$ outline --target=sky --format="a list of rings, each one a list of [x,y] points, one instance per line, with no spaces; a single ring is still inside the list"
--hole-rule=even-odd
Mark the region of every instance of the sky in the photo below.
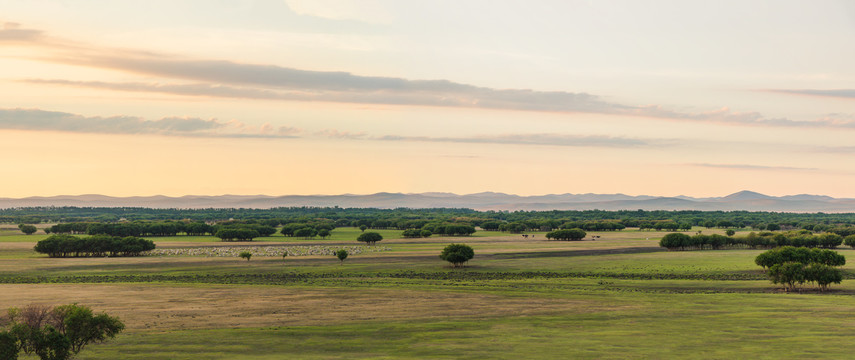
[[[346,194],[445,192],[463,194],[491,191],[525,195],[573,193],[616,193],[667,196],[721,196],[746,189],[771,195],[816,194],[855,198],[855,5],[850,1],[599,1],[205,0],[18,0],[0,0],[0,152],[4,168],[0,183],[0,197],[96,194],[123,196]]]

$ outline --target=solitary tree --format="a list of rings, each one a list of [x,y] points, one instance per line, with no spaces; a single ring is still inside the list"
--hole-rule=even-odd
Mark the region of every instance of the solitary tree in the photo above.
[[[451,263],[453,267],[459,267],[463,266],[466,262],[474,257],[474,250],[470,246],[463,244],[450,244],[444,248],[442,252],[439,256],[442,260],[445,260]]]
[[[365,225],[361,225],[360,224],[359,229],[363,232],[367,229],[369,228]]]
[[[727,229],[729,230],[726,230],[726,234],[727,236],[731,236],[735,235],[735,231],[731,229]]]
[[[367,232],[360,234],[356,241],[367,243],[369,245],[373,245],[378,241],[380,241],[384,238],[379,233],[373,232]]]
[[[239,257],[246,259],[247,261],[251,261],[250,260],[252,256],[252,253],[248,251],[244,251],[239,254]]]
[[[37,232],[37,228],[33,225],[25,224],[19,224],[19,229],[26,235],[30,235],[36,232]]]
[[[336,253],[337,258],[339,259],[342,265],[343,265],[343,261],[348,257],[348,253],[346,250],[342,249],[341,249],[336,252]]]

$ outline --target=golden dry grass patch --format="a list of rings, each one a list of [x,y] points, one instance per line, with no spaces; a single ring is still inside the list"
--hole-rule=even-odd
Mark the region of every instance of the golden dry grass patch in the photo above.
[[[227,286],[223,285],[181,286],[158,284],[13,284],[0,286],[0,309],[31,304],[55,305],[73,303],[88,305],[96,311],[118,316],[124,321],[129,331],[312,325],[325,325],[364,321],[393,321],[450,318],[483,318],[560,313],[580,313],[611,310],[592,301],[562,299],[517,297],[449,291],[432,291],[381,289],[307,288],[260,286]]]

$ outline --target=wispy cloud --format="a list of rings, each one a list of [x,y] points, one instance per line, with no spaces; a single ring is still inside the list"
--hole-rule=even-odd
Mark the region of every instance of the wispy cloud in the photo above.
[[[770,89],[769,92],[784,93],[784,94],[803,95],[826,97],[833,97],[840,98],[855,99],[855,89],[829,89],[825,90],[817,89]]]
[[[213,119],[204,119],[188,117],[167,117],[155,120],[149,120],[134,116],[91,117],[64,112],[17,108],[15,109],[0,109],[0,129],[107,134],[140,134],[189,137],[291,139],[302,135],[303,130],[297,128],[284,126],[276,127],[268,123],[258,126],[249,126],[235,120],[224,122]],[[590,147],[625,148],[654,147],[670,146],[679,143],[674,140],[652,139],[642,139],[589,135],[533,134],[492,135],[461,137],[441,137],[389,135],[373,136],[363,132],[355,132],[332,129],[326,129],[303,135],[309,137],[344,140],[431,142],[485,144]]]
[[[116,134],[148,134],[172,136],[201,137],[254,138],[292,138],[299,131],[293,128],[283,127],[275,129],[268,125],[268,128],[253,129],[237,121],[221,122],[215,119],[204,119],[189,117],[166,117],[156,120],[148,120],[133,116],[90,117],[64,112],[49,111],[37,109],[0,109],[0,129],[8,129],[42,131],[55,131],[85,133]]]
[[[721,164],[699,163],[694,163],[692,164],[685,164],[690,166],[711,168],[741,170],[753,170],[776,171],[818,171],[821,169],[815,168],[794,167],[784,166],[766,166],[762,165],[740,164]]]
[[[26,41],[30,42],[40,40],[43,36],[43,32],[38,30],[30,29],[23,29],[20,24],[12,22],[5,22],[0,29],[0,41]]]
[[[41,79],[24,80],[33,83],[85,87],[124,91],[169,93],[179,95],[272,100],[317,101],[375,104],[410,105],[576,113],[591,113],[749,126],[855,129],[855,121],[849,119],[823,118],[808,120],[795,120],[784,118],[768,118],[757,112],[735,111],[725,107],[711,111],[699,112],[676,111],[655,105],[642,106],[617,103],[589,93],[562,91],[541,91],[526,89],[498,89],[459,83],[447,80],[415,80],[392,77],[363,76],[341,71],[312,71],[267,64],[251,64],[220,60],[192,59],[172,55],[80,45],[72,48],[52,45],[57,43],[56,39],[48,41],[40,30],[23,29],[16,23],[0,29],[0,40],[28,41],[35,46],[42,45],[53,51],[38,60],[98,68],[117,70],[165,79],[164,83],[119,83]],[[846,90],[837,90],[837,96],[849,96]]]
[[[846,155],[851,154],[855,154],[855,146],[819,146],[812,149],[814,152],[834,154],[844,154]]]
[[[434,137],[412,136],[399,136],[389,135],[372,138],[383,141],[410,141],[490,144],[525,145],[591,147],[609,147],[622,148],[643,147],[664,146],[675,143],[669,140],[646,140],[630,138],[598,136],[561,135],[555,134],[517,134],[513,135],[497,135],[466,137]]]
[[[326,129],[315,133],[316,136],[337,139],[366,139],[368,135],[364,132],[355,132],[341,131],[333,129]]]

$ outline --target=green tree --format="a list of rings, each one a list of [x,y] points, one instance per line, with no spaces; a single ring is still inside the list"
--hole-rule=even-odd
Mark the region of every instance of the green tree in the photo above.
[[[359,228],[363,233],[367,228],[368,230],[368,226],[364,225],[360,225]]]
[[[331,234],[330,230],[323,228],[325,229],[320,229],[318,230],[317,235],[324,239],[330,236]]]
[[[726,229],[726,235],[729,236],[734,236],[736,232],[732,229],[728,229],[727,231]]]
[[[300,237],[307,240],[313,238],[318,232],[317,230],[311,227],[305,227],[294,231],[294,236],[296,237]]]
[[[38,231],[37,230],[36,226],[27,224],[19,224],[18,226],[21,231],[26,235],[31,235]]]
[[[574,228],[572,229],[567,229],[555,230],[547,233],[546,236],[547,239],[563,240],[567,240],[578,241],[583,239],[587,234],[585,231],[578,228]]]
[[[453,267],[459,267],[463,266],[467,262],[474,257],[474,250],[470,246],[463,244],[450,244],[444,248],[442,252],[439,256],[441,259],[447,261],[451,263]]]
[[[35,352],[41,360],[62,360],[71,359],[72,355],[72,345],[69,337],[63,334],[50,325],[46,325],[45,327],[36,332],[34,340],[35,344]]]
[[[369,245],[373,245],[378,241],[380,241],[384,238],[379,233],[373,232],[367,232],[360,234],[356,241],[367,243]]]
[[[842,274],[840,270],[834,267],[817,263],[812,263],[805,267],[805,276],[808,281],[816,282],[821,291],[826,291],[829,285],[833,283],[838,284],[842,283]]]
[[[343,261],[348,257],[348,252],[342,248],[335,253],[337,258],[340,260],[340,264],[343,265]]]
[[[777,264],[771,267],[767,273],[771,281],[775,284],[784,284],[787,291],[791,291],[797,289],[797,285],[805,282],[806,280],[805,265],[797,262],[786,262],[781,264]]]
[[[8,333],[19,343],[17,351],[22,351],[26,354],[35,354],[44,360],[66,360],[81,352],[87,344],[103,342],[113,338],[124,329],[124,324],[117,318],[104,314],[95,315],[89,307],[75,304],[56,306],[53,310],[45,306],[32,305],[21,309],[11,308],[8,312],[11,323],[10,331],[6,333],[0,333],[0,353],[4,348],[3,342],[8,343]],[[8,359],[15,359],[16,355]]]
[[[251,257],[252,257],[252,253],[248,251],[244,251],[239,253],[239,257],[242,258],[247,259],[245,260],[250,261]]]
[[[664,236],[660,241],[660,247],[664,247],[670,250],[680,249],[684,249],[690,244],[692,239],[691,236],[681,233],[671,233]]]
[[[844,244],[853,248],[855,248],[855,235],[849,235],[844,238]]]

